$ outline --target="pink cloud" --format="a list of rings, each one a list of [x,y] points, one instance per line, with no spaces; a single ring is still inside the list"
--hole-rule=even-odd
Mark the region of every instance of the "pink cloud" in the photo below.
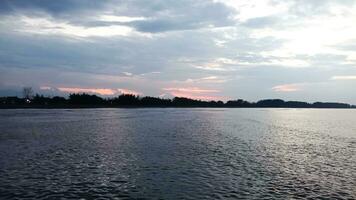
[[[278,85],[272,88],[273,91],[278,92],[294,92],[302,90],[301,85],[302,84],[286,84],[284,85]]]
[[[132,90],[120,88],[118,89],[117,90],[117,91],[123,94],[128,94],[139,95],[143,95],[141,94],[143,93]]]
[[[208,100],[222,100],[226,99],[225,97],[221,97],[213,94],[221,91],[217,90],[209,89],[204,89],[196,87],[188,87],[186,88],[163,88],[163,90],[167,92],[171,95],[177,97],[184,97],[193,99]]]
[[[102,88],[67,88],[61,87],[56,89],[60,90],[58,91],[69,93],[94,93],[102,95],[113,95],[117,93],[117,91],[112,89]]]
[[[109,96],[121,94],[128,94],[141,95],[142,93],[132,90],[121,88],[116,89],[104,88],[80,88],[74,87],[76,88],[66,87],[60,87],[56,89],[60,90],[58,91],[69,93],[93,93],[106,96]],[[49,87],[41,87],[41,89],[47,89],[51,87]]]
[[[189,87],[185,88],[163,88],[163,90],[173,92],[180,92],[197,93],[211,93],[220,92],[217,90],[201,89],[202,88],[194,87]]]

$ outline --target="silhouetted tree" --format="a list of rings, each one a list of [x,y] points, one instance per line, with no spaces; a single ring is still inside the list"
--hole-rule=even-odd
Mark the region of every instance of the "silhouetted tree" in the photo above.
[[[69,99],[69,103],[75,105],[100,105],[104,103],[104,100],[100,97],[95,95],[91,95],[83,93],[81,94],[70,94]]]
[[[351,105],[350,104],[340,103],[333,103],[327,102],[325,103],[321,102],[315,102],[314,104],[313,102],[313,107],[316,108],[351,108]]]
[[[286,106],[284,101],[280,99],[265,99],[267,100],[262,100],[257,102],[256,105],[258,107],[284,107]]]
[[[32,102],[33,104],[40,105],[48,105],[51,99],[52,98],[46,97],[45,97],[42,95],[36,94],[33,99]]]
[[[179,107],[192,107],[202,105],[202,102],[199,100],[195,100],[183,97],[175,97],[172,101],[172,105]]]
[[[296,108],[310,108],[311,106],[311,104],[305,102],[295,101],[288,101],[286,102],[285,103],[285,107]]]
[[[112,104],[112,105],[117,106],[134,106],[134,105],[138,106],[140,102],[138,96],[131,94],[123,94],[111,100]]]
[[[0,108],[33,107],[78,107],[82,106],[91,107],[99,106],[116,107],[124,106],[141,107],[239,107],[243,108],[250,107],[264,107],[269,108],[273,107],[282,108],[356,108],[356,106],[343,103],[316,102],[312,104],[306,102],[294,101],[284,101],[280,99],[267,99],[259,101],[256,103],[246,101],[242,99],[228,101],[225,103],[221,101],[207,101],[192,99],[184,97],[176,97],[172,99],[163,99],[156,97],[152,97],[148,96],[140,98],[141,97],[131,94],[123,94],[114,98],[104,99],[98,96],[82,93],[84,94],[70,94],[68,99],[56,96],[51,98],[38,94],[32,97],[33,92],[31,88],[24,88],[24,98],[12,97],[0,97]],[[31,101],[25,101],[31,99]]]
[[[165,107],[170,106],[172,102],[170,99],[163,99],[155,97],[151,97],[147,96],[148,97],[144,97],[140,99],[140,105],[144,106],[148,106]]]
[[[229,107],[252,107],[253,105],[252,103],[245,101],[241,99],[237,99],[239,100],[231,100],[226,103],[226,106]]]
[[[67,100],[63,97],[56,96],[50,99],[50,103],[56,105],[63,105],[67,103]]]
[[[19,98],[15,96],[16,97],[2,97],[0,101],[2,103],[0,104],[7,105],[22,105],[24,103],[24,99]]]
[[[23,90],[23,96],[26,102],[29,103],[30,103],[30,99],[32,99],[33,95],[33,91],[31,87],[24,87]]]
[[[222,101],[212,101],[208,103],[210,104],[208,105],[212,105],[214,107],[223,107],[224,106],[224,102]]]

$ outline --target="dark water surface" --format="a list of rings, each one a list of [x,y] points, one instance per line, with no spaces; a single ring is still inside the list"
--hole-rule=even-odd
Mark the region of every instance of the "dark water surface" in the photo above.
[[[0,199],[24,198],[45,199],[71,198],[76,199],[237,199],[298,199],[313,198],[356,199],[356,110],[310,109],[108,109],[52,110],[0,110]]]

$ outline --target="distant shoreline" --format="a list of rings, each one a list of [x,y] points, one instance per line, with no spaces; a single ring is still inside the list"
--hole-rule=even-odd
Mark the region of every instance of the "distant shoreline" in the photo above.
[[[356,109],[356,107],[343,108],[337,107],[228,107],[224,106],[220,107],[206,106],[108,106],[82,105],[58,106],[50,106],[36,105],[32,105],[26,106],[28,105],[19,106],[21,105],[17,105],[15,106],[0,106],[0,110],[11,109],[64,109],[91,109],[112,108],[117,108],[130,109],[151,108],[225,108],[229,109],[244,108],[252,109],[261,108],[269,108],[280,109],[278,108],[284,109],[288,108],[293,109]]]
[[[57,96],[53,97],[47,97],[37,94],[36,95],[23,98],[16,97],[0,97],[0,109],[72,109],[95,108],[306,108],[329,109],[355,109],[356,106],[345,103],[331,102],[317,102],[311,103],[299,101],[286,101],[279,99],[266,99],[255,102],[246,101],[242,99],[230,100],[226,102],[220,101],[209,101],[199,100],[182,97],[175,97],[172,99],[167,99],[147,96],[143,97],[130,94],[124,94],[111,98],[103,98],[99,96],[84,93],[82,94],[70,94],[68,98],[61,97]]]

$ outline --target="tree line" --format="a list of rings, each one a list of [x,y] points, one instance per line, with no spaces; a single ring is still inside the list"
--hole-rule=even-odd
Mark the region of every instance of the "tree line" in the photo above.
[[[0,108],[74,108],[97,107],[216,107],[239,108],[356,108],[356,106],[344,103],[331,103],[319,102],[311,103],[296,101],[286,101],[279,99],[271,99],[261,100],[257,102],[249,102],[241,99],[235,100],[230,100],[226,102],[220,101],[209,101],[199,100],[182,97],[175,97],[172,99],[168,99],[148,96],[142,97],[131,94],[123,94],[116,97],[108,98],[103,98],[97,95],[82,93],[70,94],[68,98],[60,97],[61,96],[48,97],[38,94],[32,95],[27,92],[23,98],[15,97],[0,97]]]

